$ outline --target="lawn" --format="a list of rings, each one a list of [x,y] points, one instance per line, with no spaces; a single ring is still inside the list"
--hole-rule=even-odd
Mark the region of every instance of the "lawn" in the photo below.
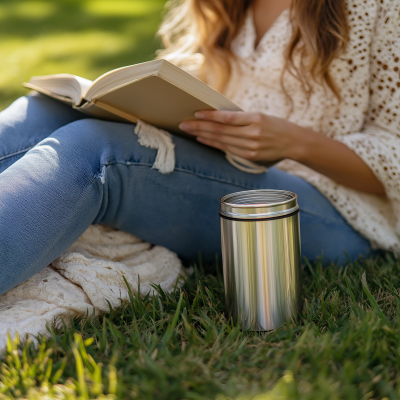
[[[94,79],[112,69],[149,60],[154,57],[154,52],[159,46],[159,41],[153,38],[161,18],[161,13],[165,0],[0,0],[0,111],[18,97],[28,92],[20,85],[32,76],[59,73],[71,73],[90,79]]]
[[[129,302],[98,316],[83,316],[70,322],[71,328],[49,328],[50,338],[41,337],[37,347],[29,340],[22,345],[16,340],[10,342],[0,364],[0,398],[59,399],[91,398],[152,399],[282,400],[291,399],[399,399],[400,392],[400,262],[388,255],[383,259],[369,260],[340,268],[333,266],[323,271],[319,264],[303,266],[304,286],[304,302],[299,318],[274,331],[263,333],[249,332],[225,318],[223,283],[220,265],[204,266],[198,261],[191,276],[182,288],[168,294],[159,290],[158,297],[132,295]],[[26,91],[20,85],[34,75],[68,72],[92,79],[111,69],[151,59],[158,44],[154,37],[164,0],[62,0],[38,1],[1,0],[0,5],[0,52],[2,59],[0,66],[0,110]]]
[[[104,398],[173,400],[178,399],[256,400],[329,399],[398,399],[400,395],[400,297],[397,289],[400,285],[400,263],[388,256],[385,260],[379,259],[340,268],[333,267],[323,270],[318,264],[304,267],[304,305],[297,321],[293,321],[275,331],[264,333],[249,332],[235,325],[224,316],[224,296],[220,268],[196,266],[195,272],[182,289],[168,294],[160,290],[157,298],[134,296],[120,307],[100,316],[87,316],[71,321],[71,329],[51,329],[51,339],[39,339],[40,344],[36,349],[30,341],[18,347],[15,341],[10,343],[0,370],[0,398],[59,399],[81,399]]]

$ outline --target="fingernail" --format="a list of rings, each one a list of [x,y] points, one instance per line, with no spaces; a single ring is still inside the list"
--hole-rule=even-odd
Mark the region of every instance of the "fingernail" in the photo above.
[[[204,113],[200,112],[196,112],[195,115],[195,117],[199,119],[203,119],[204,117]]]
[[[196,140],[200,142],[204,142],[204,138],[200,137],[197,137]]]
[[[179,127],[181,130],[185,130],[190,128],[190,125],[188,123],[184,122],[182,122],[179,126]]]

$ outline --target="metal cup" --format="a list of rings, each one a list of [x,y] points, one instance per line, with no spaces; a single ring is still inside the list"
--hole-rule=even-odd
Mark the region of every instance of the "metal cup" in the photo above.
[[[296,194],[288,191],[274,190],[253,190],[228,194],[220,199],[220,212],[223,266],[226,302],[228,315],[248,329],[260,331],[276,329],[296,314],[301,301],[301,264],[299,218],[299,208]]]

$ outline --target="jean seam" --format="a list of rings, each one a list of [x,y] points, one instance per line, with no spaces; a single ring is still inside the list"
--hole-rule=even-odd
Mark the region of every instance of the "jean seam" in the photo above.
[[[214,177],[212,177],[196,172],[189,170],[188,170],[181,168],[175,168],[173,172],[176,171],[184,173],[190,174],[206,179],[227,184],[241,188],[249,189],[253,189],[253,186],[251,186],[235,183],[229,181]],[[149,167],[151,170],[152,164],[148,163],[135,162],[123,161],[114,161],[112,162],[108,162],[103,164],[102,166],[106,166],[106,167],[113,164],[118,164],[130,166],[130,165],[137,166],[142,166]]]
[[[241,187],[248,189],[253,189],[254,187],[252,186],[241,184],[236,183],[219,178],[213,177],[208,176],[200,173],[180,168],[176,168],[175,170],[181,172],[192,174],[197,176],[203,178],[211,180],[218,182],[229,184],[234,186]]]
[[[2,161],[6,160],[6,159],[20,154],[28,151],[34,147],[36,146],[36,144],[31,146],[30,146],[14,152],[0,157],[0,161]]]

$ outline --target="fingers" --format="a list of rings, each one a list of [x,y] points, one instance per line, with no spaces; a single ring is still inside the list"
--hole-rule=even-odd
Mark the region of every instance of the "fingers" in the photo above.
[[[183,121],[178,128],[192,135],[197,136],[197,140],[202,143],[215,148],[235,154],[249,160],[256,161],[261,159],[263,143],[267,137],[263,129],[266,122],[263,114],[259,113],[234,112],[205,110],[195,113],[196,120]]]
[[[236,126],[228,125],[216,122],[208,121],[194,120],[186,121],[180,124],[179,127],[182,130],[190,134],[197,136],[201,135],[201,133],[214,133],[219,135],[224,134],[222,135],[244,136],[243,127],[241,126]]]
[[[202,120],[207,120],[217,122],[222,124],[231,125],[238,125],[236,126],[245,125],[250,125],[256,123],[261,123],[263,118],[263,114],[259,113],[252,113],[233,111],[204,110],[195,113],[195,118]]]
[[[216,133],[200,131],[195,133],[199,141],[202,142],[205,140],[216,142],[249,150],[259,150],[261,142],[252,140],[242,135],[242,137],[238,136],[221,134],[216,134]]]

